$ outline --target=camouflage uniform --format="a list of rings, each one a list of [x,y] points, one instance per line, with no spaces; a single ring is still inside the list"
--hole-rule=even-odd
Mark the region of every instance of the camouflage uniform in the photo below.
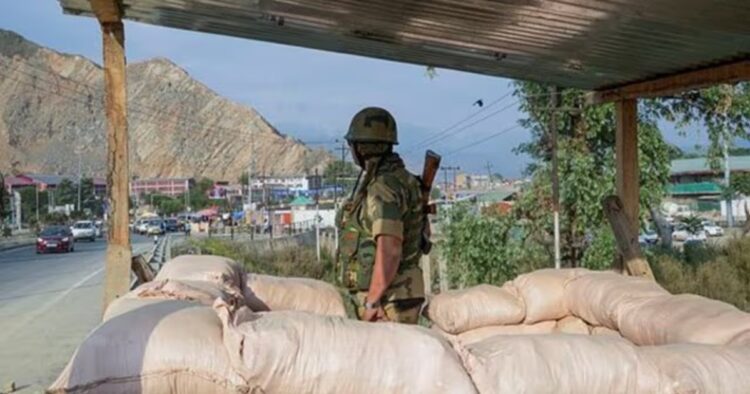
[[[420,185],[418,180],[404,168],[403,161],[395,154],[391,154],[383,158],[370,182],[364,186],[364,196],[359,204],[350,201],[345,204],[341,217],[340,261],[343,265],[344,284],[350,291],[359,318],[364,312],[364,303],[372,275],[375,257],[375,238],[380,235],[391,235],[403,240],[402,257],[396,277],[385,292],[381,301],[388,320],[405,323],[416,324],[421,306],[424,300],[424,286],[422,272],[418,265],[421,254],[421,236],[425,218],[420,197]]]

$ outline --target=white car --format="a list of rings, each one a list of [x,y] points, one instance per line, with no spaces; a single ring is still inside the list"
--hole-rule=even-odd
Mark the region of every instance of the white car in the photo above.
[[[164,225],[162,219],[152,219],[147,221],[145,233],[147,235],[161,235],[165,233]]]
[[[701,242],[707,239],[706,231],[702,229],[696,232],[697,233],[692,233],[687,230],[687,227],[682,224],[678,224],[675,229],[672,233],[672,238],[674,241],[691,242]]]
[[[94,223],[91,221],[76,221],[71,228],[72,233],[75,240],[83,239],[87,239],[92,242],[94,242],[96,238],[96,229]]]
[[[149,220],[145,219],[140,219],[140,220],[136,222],[135,229],[136,233],[141,234],[146,234],[147,228],[148,230]]]
[[[715,237],[723,236],[724,232],[723,228],[710,221],[704,221],[702,224],[705,231],[708,236]]]

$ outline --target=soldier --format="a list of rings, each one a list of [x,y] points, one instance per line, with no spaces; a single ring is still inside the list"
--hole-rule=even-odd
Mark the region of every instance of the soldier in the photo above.
[[[339,253],[337,259],[343,274],[343,284],[349,291],[359,319],[365,321],[390,321],[412,324],[417,323],[421,306],[424,301],[424,284],[421,270],[418,265],[422,252],[422,236],[426,218],[421,196],[421,186],[419,178],[407,171],[399,155],[393,152],[393,145],[398,144],[396,122],[389,112],[380,108],[366,108],[354,115],[346,138],[355,162],[363,171],[352,195],[344,204],[339,214],[337,225],[340,229]]]

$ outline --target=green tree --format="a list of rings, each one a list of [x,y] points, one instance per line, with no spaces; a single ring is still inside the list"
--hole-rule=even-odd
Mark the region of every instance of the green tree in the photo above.
[[[56,205],[73,204],[77,204],[77,194],[78,196],[77,186],[69,179],[65,178],[60,182],[54,190],[54,200]]]
[[[705,129],[709,140],[706,152],[712,169],[720,169],[724,143],[728,144],[730,148],[736,149],[733,145],[735,140],[750,140],[750,135],[747,131],[750,127],[750,83],[745,82],[732,85],[719,85],[700,90],[686,92],[662,99],[650,100],[648,108],[651,112],[659,115],[668,120],[676,122],[682,128],[689,125],[698,125]]]
[[[559,165],[562,255],[565,262],[571,266],[588,265],[593,263],[593,258],[585,258],[585,254],[590,245],[599,245],[599,249],[591,249],[597,253],[597,259],[612,262],[613,249],[608,257],[603,251],[612,234],[600,231],[607,226],[601,206],[601,201],[604,196],[614,193],[615,175],[614,148],[615,129],[614,106],[610,104],[584,107],[583,91],[564,90],[560,97],[561,107],[574,110],[559,111],[556,117],[558,133],[558,159]],[[521,110],[527,115],[520,123],[532,132],[531,142],[520,145],[516,151],[530,156],[535,160],[527,170],[533,181],[519,202],[514,208],[514,215],[521,219],[528,235],[544,245],[546,250],[553,251],[549,246],[553,232],[551,218],[551,160],[552,154],[548,129],[550,120],[548,87],[536,83],[518,82],[515,93],[521,100]],[[641,212],[648,212],[648,207],[659,203],[665,192],[669,168],[669,147],[663,140],[657,125],[657,119],[655,111],[641,111],[639,118],[639,155],[641,194]]]

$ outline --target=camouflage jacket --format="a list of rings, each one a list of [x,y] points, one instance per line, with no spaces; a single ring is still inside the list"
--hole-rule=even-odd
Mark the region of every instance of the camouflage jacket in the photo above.
[[[368,176],[358,192],[365,194],[345,203],[339,218],[340,238],[339,263],[343,265],[343,284],[350,289],[364,290],[369,287],[375,258],[375,239],[380,235],[390,235],[402,239],[402,258],[399,266],[398,275],[390,287],[395,287],[405,282],[413,283],[418,280],[421,284],[421,272],[418,267],[421,251],[421,240],[425,217],[421,200],[421,192],[419,180],[405,169],[403,162],[396,153],[384,158],[372,176]],[[394,289],[386,294],[386,298],[397,299],[419,297],[423,297],[423,285],[421,289]]]

